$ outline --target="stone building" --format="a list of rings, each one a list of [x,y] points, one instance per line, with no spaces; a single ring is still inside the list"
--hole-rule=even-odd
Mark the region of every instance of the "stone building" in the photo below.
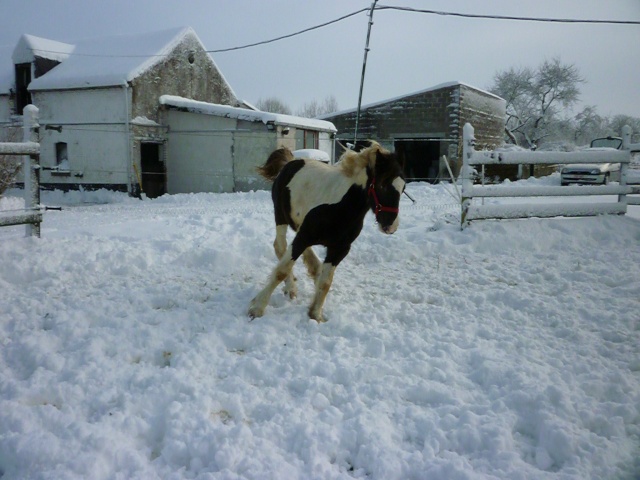
[[[272,150],[284,145],[294,149],[318,149],[332,159],[335,129],[330,122],[266,114],[239,100],[192,28],[186,27],[134,35],[114,36],[63,43],[24,34],[13,49],[0,48],[0,128],[20,124],[23,107],[32,102],[40,111],[41,185],[45,188],[68,190],[105,188],[156,197],[165,193],[200,192],[226,192],[251,189],[261,185],[254,167],[263,163]],[[180,108],[159,100],[163,98],[180,99]]]
[[[434,182],[442,178],[449,178],[442,156],[448,158],[455,175],[459,173],[461,165],[462,139],[462,128],[467,121],[474,126],[477,140],[476,149],[492,149],[503,144],[506,102],[500,97],[459,82],[451,82],[399,97],[363,106],[361,110],[357,135],[355,140],[356,108],[323,116],[322,119],[331,121],[338,130],[337,140],[343,144],[370,139],[376,140],[389,149],[394,150],[405,160],[405,172],[408,179]]]
[[[142,34],[114,36],[83,40],[68,44],[23,34],[11,56],[15,74],[13,81],[0,84],[0,104],[9,105],[1,109],[5,114],[20,115],[25,104],[34,103],[40,111],[41,185],[46,188],[106,188],[134,192],[141,188],[163,193],[163,187],[155,185],[157,172],[164,169],[164,145],[166,138],[159,125],[159,97],[164,94],[180,95],[199,100],[237,106],[238,99],[193,30],[187,27]],[[1,118],[6,122],[12,118]]]

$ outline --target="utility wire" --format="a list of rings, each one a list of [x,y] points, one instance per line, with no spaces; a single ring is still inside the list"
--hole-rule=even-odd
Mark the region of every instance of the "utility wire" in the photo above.
[[[602,24],[625,25],[640,25],[640,20],[608,20],[586,19],[562,19],[556,18],[528,17],[499,15],[477,14],[420,9],[408,7],[380,5],[375,8],[378,10],[395,10],[444,16],[451,16],[469,18],[520,21],[527,21],[549,23],[566,23],[589,24]]]
[[[272,39],[242,46],[213,50],[207,50],[207,53],[219,53],[243,49],[266,44],[275,42],[284,39],[289,38],[314,30],[333,24],[361,13],[370,10],[369,8],[364,8],[359,10],[327,22],[290,34],[282,36]]]
[[[640,20],[608,20],[586,19],[569,19],[551,18],[496,15],[476,14],[420,9],[407,7],[380,5],[375,7],[375,10],[394,10],[417,13],[478,19],[506,20],[515,21],[525,21],[547,23],[590,24],[635,25],[640,25]],[[210,50],[206,50],[207,53],[221,53],[249,48],[267,44],[293,37],[318,29],[334,24],[346,19],[364,12],[370,11],[370,8],[363,8],[330,21],[301,30],[296,32],[271,39],[240,46],[221,49]],[[145,58],[158,56],[159,58],[168,54],[129,55],[95,54],[87,53],[61,52],[52,50],[38,49],[40,51],[51,53],[62,53],[71,56],[114,57],[136,57]]]
[[[511,16],[495,15],[471,14],[421,9],[396,6],[380,5],[374,7],[374,10],[395,10],[444,16],[452,16],[468,18],[521,21],[529,21],[550,23],[600,24],[627,25],[640,25],[640,21],[583,19],[567,19]],[[287,35],[268,40],[242,46],[230,48],[213,50],[207,50],[208,53],[219,53],[248,48],[270,43],[295,36],[336,23],[340,21],[363,12],[370,11],[370,8],[365,8],[328,22]]]

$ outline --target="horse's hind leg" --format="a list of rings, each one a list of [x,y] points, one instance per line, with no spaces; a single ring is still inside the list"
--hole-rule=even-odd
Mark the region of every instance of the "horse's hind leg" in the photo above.
[[[291,274],[295,260],[292,259],[292,249],[290,245],[285,251],[276,267],[272,272],[266,285],[251,302],[249,307],[248,314],[251,318],[260,317],[264,314],[265,309],[275,288]]]
[[[326,321],[323,316],[322,311],[325,300],[332,283],[334,274],[336,267],[329,263],[324,263],[320,273],[316,280],[316,286],[314,298],[308,312],[310,318],[315,319],[318,323],[322,323]]]
[[[322,268],[320,261],[310,246],[303,253],[303,260],[307,268],[309,276],[311,276],[315,280],[317,280]]]
[[[276,237],[274,243],[274,248],[277,258],[281,260],[286,251],[287,245],[286,236],[288,225],[286,224],[279,225],[276,225]],[[296,280],[292,271],[285,280],[284,292],[292,299],[297,296],[297,289]]]
[[[325,300],[332,283],[335,270],[339,263],[343,260],[350,250],[350,245],[346,245],[340,248],[327,248],[327,254],[324,262],[321,266],[321,270],[319,274],[316,278],[314,298],[308,312],[310,318],[315,320],[320,323],[325,322],[322,311]]]

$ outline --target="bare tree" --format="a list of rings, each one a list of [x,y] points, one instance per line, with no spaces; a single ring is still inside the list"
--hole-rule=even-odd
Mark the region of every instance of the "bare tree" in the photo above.
[[[625,125],[629,125],[632,130],[632,136],[631,141],[635,143],[636,142],[640,142],[640,117],[634,117],[626,115],[619,114],[610,119],[608,123],[608,135],[621,136],[622,134],[622,129]]]
[[[327,97],[320,103],[315,99],[310,102],[304,104],[302,108],[296,111],[296,115],[308,118],[317,118],[326,114],[338,111],[338,103],[334,95],[331,95]]]
[[[580,145],[588,144],[594,138],[605,136],[608,134],[609,125],[609,119],[598,114],[595,106],[587,106],[575,116],[572,123],[573,131],[572,139],[575,144]]]
[[[579,85],[585,81],[581,76],[577,68],[573,65],[562,64],[558,57],[550,61],[546,61],[535,70],[530,68],[513,69],[497,73],[494,77],[494,84],[489,90],[507,100],[507,115],[506,134],[513,143],[533,148],[550,135],[555,122],[559,121],[559,115],[563,109],[568,109],[578,101],[580,92]]]
[[[258,109],[265,112],[276,113],[291,115],[291,111],[290,107],[281,100],[276,97],[269,97],[264,99],[259,99],[256,105]]]
[[[0,155],[0,196],[14,183],[22,165],[22,159],[20,156],[12,155]],[[18,142],[22,133],[22,129],[18,127],[8,127],[0,136],[0,141]]]

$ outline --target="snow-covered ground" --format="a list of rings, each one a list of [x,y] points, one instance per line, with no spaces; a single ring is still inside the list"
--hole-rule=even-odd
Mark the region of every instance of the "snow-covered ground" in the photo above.
[[[248,322],[246,308],[274,265],[272,212],[268,192],[179,195],[141,201],[106,192],[43,195],[44,203],[66,206],[61,212],[47,211],[40,239],[24,238],[24,226],[0,228],[0,479],[429,479],[638,479],[640,471],[640,207],[631,207],[628,216],[476,222],[461,232],[457,223],[460,213],[442,185],[409,184],[408,191],[419,203],[402,200],[400,230],[391,237],[378,232],[371,215],[347,259],[340,265],[325,306],[328,323],[319,325],[305,316],[313,285],[298,265],[299,298],[290,302],[278,289],[264,317]],[[20,208],[20,199],[4,198],[0,209]]]

